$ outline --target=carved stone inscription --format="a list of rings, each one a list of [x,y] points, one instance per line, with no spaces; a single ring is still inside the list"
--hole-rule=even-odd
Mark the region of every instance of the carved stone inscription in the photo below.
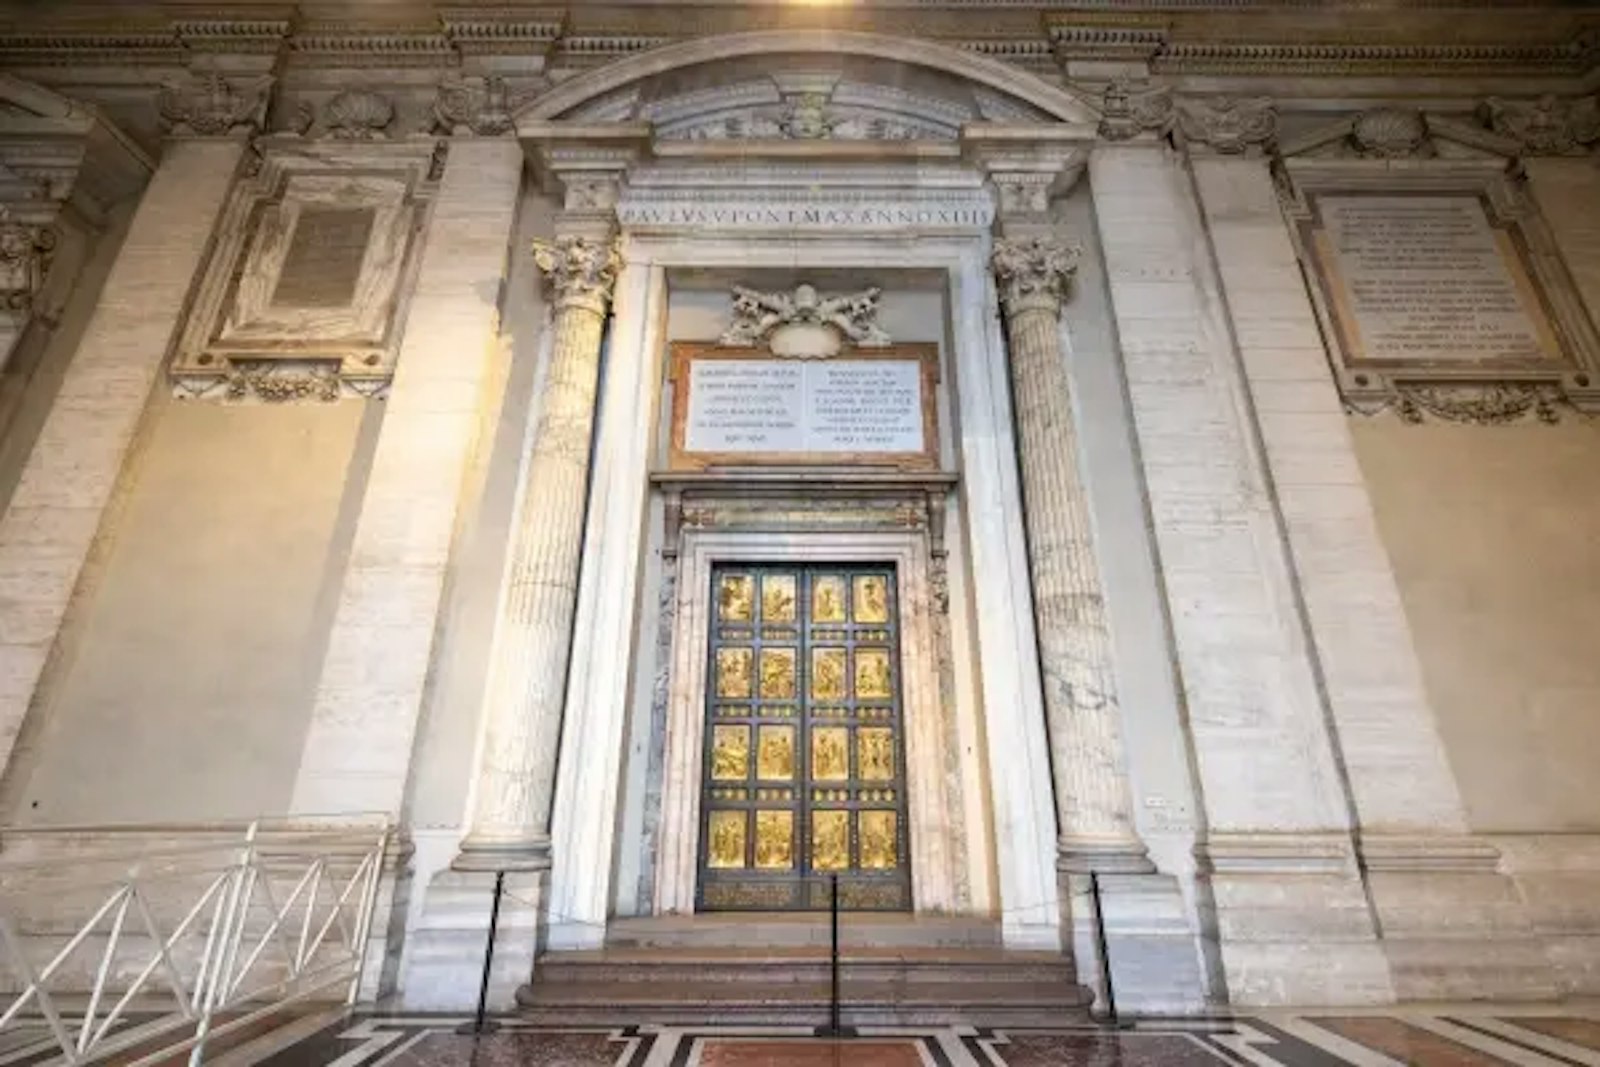
[[[370,241],[376,214],[374,208],[310,206],[300,210],[289,249],[282,264],[271,302],[274,307],[333,308],[348,307],[354,300],[361,270]]]
[[[854,360],[802,363],[777,360],[715,361],[696,361],[690,372],[686,450],[693,452],[915,452],[923,448],[918,361]]]
[[[1505,233],[1492,228],[1477,197],[1457,196],[1324,196],[1317,199],[1324,230],[1317,235],[1317,245],[1348,359],[1436,363],[1525,362],[1559,358],[1559,352],[1513,243]]]
[[[934,464],[932,353],[878,351],[870,358],[847,357],[810,361],[706,354],[680,359],[676,376],[674,444],[675,467],[752,464],[830,464],[855,463],[926,467]]]

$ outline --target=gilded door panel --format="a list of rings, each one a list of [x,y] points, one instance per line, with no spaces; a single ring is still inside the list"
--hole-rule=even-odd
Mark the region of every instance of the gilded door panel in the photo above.
[[[895,576],[892,567],[838,564],[797,567],[754,565],[716,567],[711,579],[716,611],[711,636],[712,684],[708,687],[698,905],[703,910],[826,909],[837,877],[841,906],[851,909],[903,910],[910,907],[909,859],[906,842]]]

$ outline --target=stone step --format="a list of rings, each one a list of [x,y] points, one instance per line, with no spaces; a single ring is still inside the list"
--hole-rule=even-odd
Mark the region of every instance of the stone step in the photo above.
[[[827,1020],[831,983],[828,949],[819,946],[775,947],[751,939],[745,946],[699,945],[684,948],[610,947],[598,950],[549,952],[539,959],[532,984],[517,993],[523,1015],[536,1021],[597,1024],[636,1021],[703,1024],[725,1022],[816,1025]],[[1070,959],[1059,953],[959,947],[854,945],[841,953],[841,1000],[848,1025],[963,1023],[978,1026],[1057,1025],[1086,1019],[1090,996],[1076,981]]]
[[[606,941],[607,947],[639,947],[750,946],[778,947],[829,946],[831,934],[828,914],[810,913],[738,913],[613,919],[607,926]],[[891,947],[896,946],[986,948],[1000,949],[1002,942],[999,922],[984,917],[851,914],[840,916],[841,945],[849,946]]]
[[[770,985],[828,981],[831,966],[826,949],[770,950],[699,949],[664,951],[606,949],[594,952],[549,953],[539,961],[544,980],[550,984],[612,982],[636,984],[717,981]],[[1074,974],[1070,961],[1055,953],[1000,953],[993,950],[874,949],[852,947],[841,953],[841,978],[846,982],[918,984],[958,982],[1024,982],[1073,984]]]

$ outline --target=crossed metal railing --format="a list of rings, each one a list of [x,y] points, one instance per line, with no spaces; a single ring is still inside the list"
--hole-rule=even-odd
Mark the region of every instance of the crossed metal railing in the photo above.
[[[75,1065],[119,1054],[140,1062],[189,1050],[191,1064],[201,1063],[208,1040],[304,1001],[354,1002],[360,989],[390,829],[386,818],[344,819],[337,824],[267,819],[233,826],[16,828],[0,832],[0,1039],[27,1040]]]

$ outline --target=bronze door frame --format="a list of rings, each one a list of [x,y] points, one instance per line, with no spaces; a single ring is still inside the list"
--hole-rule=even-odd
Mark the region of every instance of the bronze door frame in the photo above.
[[[700,813],[695,898],[696,910],[817,910],[829,907],[831,873],[838,873],[841,906],[853,910],[911,910],[911,891],[897,573],[893,563],[718,563],[712,567]],[[846,868],[818,864],[815,833],[843,825]],[[841,598],[839,621],[818,620],[813,609],[831,593]],[[785,727],[789,728],[788,779],[762,773],[783,768]],[[782,607],[787,575],[793,577],[792,609],[786,614]],[[714,846],[724,861],[741,851],[741,866],[713,865]],[[792,680],[785,689],[784,662],[792,663]],[[731,673],[726,685],[718,667],[725,659]],[[887,685],[874,667],[887,662]],[[788,821],[787,858],[780,829]],[[870,601],[874,588],[882,593],[882,605]],[[835,832],[823,848],[840,842]]]

